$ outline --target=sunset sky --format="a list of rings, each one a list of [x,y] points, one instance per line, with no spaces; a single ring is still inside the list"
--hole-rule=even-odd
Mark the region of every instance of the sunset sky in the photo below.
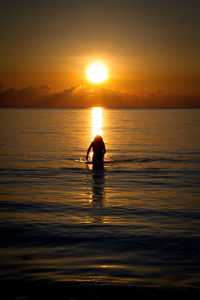
[[[27,0],[2,0],[0,14],[0,38],[1,42],[0,53],[0,106],[7,106],[92,106],[96,105],[115,106],[200,106],[200,0],[170,0],[166,1],[158,0],[103,0],[99,1],[91,0]],[[109,71],[109,79],[99,84],[88,83],[86,76],[86,68],[95,61],[101,62],[107,66]]]

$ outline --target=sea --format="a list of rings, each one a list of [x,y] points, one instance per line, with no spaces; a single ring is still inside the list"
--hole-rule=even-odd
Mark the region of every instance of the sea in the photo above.
[[[89,108],[44,108],[18,108],[0,109],[0,249],[0,277],[1,287],[7,292],[2,299],[111,299],[123,292],[123,298],[128,299],[129,291],[138,296],[130,299],[164,299],[164,292],[160,298],[155,291],[182,291],[182,295],[188,291],[194,295],[200,291],[200,109],[120,109],[93,107]],[[104,167],[100,169],[93,169],[91,154],[88,163],[85,157],[90,144],[96,134],[102,135],[107,150],[104,160]]]

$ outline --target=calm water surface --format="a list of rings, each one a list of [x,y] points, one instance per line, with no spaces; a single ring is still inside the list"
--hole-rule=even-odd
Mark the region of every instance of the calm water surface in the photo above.
[[[199,221],[200,179],[200,110],[195,109],[42,109],[0,109],[0,182],[1,194],[0,198],[1,262],[1,281],[20,279],[30,283],[38,280],[57,281],[138,286],[171,287],[198,287],[200,275],[199,265],[200,255]],[[93,137],[97,133],[102,134],[107,148],[104,170],[92,170],[92,164],[85,164],[86,151]]]

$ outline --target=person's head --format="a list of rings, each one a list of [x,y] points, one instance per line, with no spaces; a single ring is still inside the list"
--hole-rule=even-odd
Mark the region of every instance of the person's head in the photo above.
[[[100,135],[96,135],[94,138],[94,142],[103,142],[103,140],[101,136]]]

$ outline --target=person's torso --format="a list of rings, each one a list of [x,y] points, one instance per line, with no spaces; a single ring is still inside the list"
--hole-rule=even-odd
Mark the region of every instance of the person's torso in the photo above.
[[[93,143],[93,152],[96,154],[103,154],[104,152],[104,144],[102,143]]]

